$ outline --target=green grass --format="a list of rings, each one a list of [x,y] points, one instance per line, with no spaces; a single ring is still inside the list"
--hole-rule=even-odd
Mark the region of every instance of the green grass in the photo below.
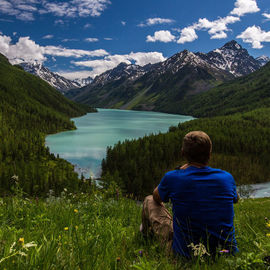
[[[197,256],[191,262],[167,256],[165,252],[155,240],[144,240],[138,231],[141,220],[141,205],[129,198],[117,196],[116,187],[111,187],[105,191],[93,190],[91,194],[70,194],[63,192],[60,198],[51,195],[46,199],[23,198],[19,196],[0,198],[0,269],[146,269],[257,269],[266,269],[261,259],[270,254],[270,242],[266,234],[270,232],[270,228],[267,227],[265,218],[270,218],[270,199],[253,199],[241,200],[239,204],[235,206],[236,213],[235,217],[236,235],[240,251],[237,256],[221,256],[215,261],[209,258],[205,258],[203,263]]]

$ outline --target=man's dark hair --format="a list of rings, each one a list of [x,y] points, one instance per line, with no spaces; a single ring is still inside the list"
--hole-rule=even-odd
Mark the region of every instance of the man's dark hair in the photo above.
[[[203,164],[207,164],[210,158],[210,156],[212,149],[212,143],[210,138],[205,132],[199,131],[192,131],[185,135],[182,146],[182,152],[183,156],[187,159],[188,162],[195,162]]]

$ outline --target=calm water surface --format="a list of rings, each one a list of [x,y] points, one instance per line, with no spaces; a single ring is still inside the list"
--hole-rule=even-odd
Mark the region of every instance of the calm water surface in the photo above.
[[[98,113],[90,113],[81,117],[72,119],[75,123],[77,130],[63,132],[56,134],[47,136],[46,141],[46,145],[49,146],[51,152],[69,161],[75,165],[75,170],[80,173],[86,176],[98,177],[100,175],[102,159],[106,156],[106,150],[107,146],[112,146],[119,141],[123,141],[127,139],[134,139],[151,133],[166,132],[170,126],[193,119],[192,117],[188,116],[177,115],[153,112],[130,111],[124,110],[102,109],[98,109]]]
[[[81,117],[72,119],[76,123],[77,130],[64,132],[47,136],[45,145],[49,146],[51,152],[60,156],[75,165],[75,169],[78,173],[88,177],[99,177],[101,170],[101,161],[106,155],[106,150],[107,146],[112,146],[119,141],[123,141],[127,139],[134,139],[151,133],[166,132],[170,126],[193,119],[192,117],[188,116],[177,115],[153,112],[129,111],[125,110],[99,109],[97,113],[91,113]],[[262,184],[251,185],[253,191],[251,197],[270,197],[270,183],[264,183]]]

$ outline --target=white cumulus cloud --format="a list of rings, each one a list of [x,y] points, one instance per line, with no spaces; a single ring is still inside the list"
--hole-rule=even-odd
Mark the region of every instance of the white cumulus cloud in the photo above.
[[[261,14],[267,19],[265,20],[270,20],[270,14],[266,13]]]
[[[114,68],[122,62],[129,64],[133,63],[133,62],[138,65],[143,66],[150,63],[152,64],[166,60],[162,53],[158,52],[131,52],[131,53],[123,55],[109,55],[105,57],[102,59],[91,60],[87,61],[79,61],[73,62],[74,65],[79,66],[87,67],[92,69],[93,70],[87,72],[88,76],[94,77],[110,69]],[[78,77],[78,73],[75,73],[74,78]],[[81,78],[85,77],[85,73],[84,72]],[[69,76],[72,76],[72,73],[69,73]]]
[[[70,49],[59,46],[45,46],[44,49],[44,54],[49,55],[65,57],[71,57],[80,58],[84,56],[95,57],[101,57],[109,54],[105,51],[106,50],[101,49],[90,51],[78,49]]]
[[[63,17],[96,17],[101,15],[101,14],[107,7],[111,2],[108,0],[73,0],[69,1],[55,0],[54,1],[46,0],[39,1],[35,0],[0,0],[0,13],[7,15],[14,16],[19,20],[28,21],[32,21],[35,19],[34,16],[35,14],[40,15],[50,13],[56,16]]]
[[[0,34],[0,53],[4,54],[9,59],[11,63],[16,64],[23,62],[43,62],[47,60],[46,56],[52,56],[53,60],[55,56],[60,57],[68,57],[77,59],[85,57],[89,58],[99,58],[92,60],[71,61],[75,66],[86,67],[92,70],[73,71],[69,72],[65,71],[59,72],[63,75],[69,78],[75,79],[76,78],[84,78],[89,76],[94,77],[107,70],[115,67],[122,62],[129,64],[134,63],[141,66],[151,63],[152,64],[166,60],[162,53],[158,52],[132,52],[128,54],[120,55],[121,54],[110,55],[107,51],[100,49],[90,51],[77,49],[71,49],[59,46],[42,46],[36,43],[28,37],[20,37],[16,44],[12,43],[12,38],[6,35]]]
[[[260,11],[260,9],[258,8],[256,0],[237,0],[235,3],[235,7],[231,12],[231,14],[239,16],[242,16],[249,13],[255,13]]]
[[[183,44],[187,42],[192,42],[198,38],[197,31],[208,31],[211,39],[222,39],[227,38],[227,34],[230,30],[229,25],[240,21],[240,17],[246,14],[251,13],[255,13],[261,10],[258,8],[256,0],[236,0],[234,5],[235,5],[234,9],[230,13],[230,14],[224,17],[220,17],[217,19],[212,21],[206,18],[201,18],[196,22],[189,26],[185,27],[182,29],[176,28],[175,31],[180,32],[180,36],[176,43]],[[155,36],[148,36],[146,41],[155,41]],[[269,14],[264,13],[263,15],[267,18]]]
[[[100,40],[97,38],[85,38],[85,41],[90,42],[97,42]]]
[[[52,39],[54,36],[50,34],[43,36],[42,39]]]
[[[181,30],[181,35],[177,42],[179,44],[183,44],[187,42],[191,42],[197,39],[198,37],[196,33],[196,32],[193,27],[187,27]]]
[[[62,70],[57,73],[64,77],[70,80],[78,79],[82,79],[87,78],[90,76],[91,78],[91,71],[87,70],[73,71],[66,71]]]
[[[209,21],[208,19],[204,18],[199,20],[194,26],[195,29],[202,30],[208,30],[208,32],[212,39],[219,38],[226,38],[227,36],[226,32],[230,31],[230,29],[228,27],[229,24],[233,24],[236,22],[240,21],[240,19],[239,17],[231,16],[226,16],[213,21]]]
[[[17,43],[13,44],[11,37],[6,36],[4,35],[0,35],[0,53],[4,54],[12,63],[29,62],[35,62],[33,61],[44,62],[46,59],[46,55],[65,57],[69,57],[80,58],[85,56],[90,57],[103,57],[109,54],[105,50],[101,49],[91,51],[76,49],[70,49],[59,46],[41,46],[34,41],[29,38],[31,37],[20,37]]]
[[[0,39],[0,53],[4,54],[12,63],[19,63],[25,61],[29,62],[36,61],[42,62],[46,60],[46,58],[44,55],[44,48],[40,46],[33,41],[28,37],[20,37],[17,43],[12,45],[11,41],[12,41],[10,37],[1,34]]]
[[[144,22],[141,23],[137,26],[141,27],[150,26],[160,24],[170,24],[176,21],[174,21],[174,20],[166,18],[149,18]]]
[[[241,39],[246,43],[250,43],[254,49],[259,49],[263,48],[263,46],[262,42],[270,42],[270,31],[267,32],[263,30],[258,26],[253,25],[252,27],[248,27],[246,30],[236,37]]]
[[[159,31],[156,31],[154,34],[154,36],[148,35],[146,41],[149,42],[154,42],[158,41],[166,43],[170,42],[175,41],[175,36],[171,34],[171,32],[167,30],[163,30]]]
[[[196,40],[198,37],[196,31],[203,30],[207,30],[209,34],[211,39],[220,39],[227,38],[227,32],[231,30],[228,27],[228,25],[240,21],[240,17],[230,16],[225,16],[227,17],[222,17],[215,20],[211,21],[206,18],[200,18],[197,22],[190,26],[183,28],[181,31],[180,37],[177,43],[182,44]]]

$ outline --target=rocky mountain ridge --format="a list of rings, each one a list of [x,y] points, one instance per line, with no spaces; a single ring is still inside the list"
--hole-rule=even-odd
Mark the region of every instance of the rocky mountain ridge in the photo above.
[[[240,77],[251,73],[257,70],[261,67],[261,63],[249,54],[247,50],[245,49],[239,44],[234,40],[232,40],[220,48],[216,49],[205,54],[199,52],[195,54],[207,62],[211,65],[223,70],[228,71],[236,77]]]
[[[91,83],[94,80],[90,77],[81,79],[70,80],[62,76],[55,72],[53,72],[42,64],[38,62],[34,62],[30,63],[28,62],[24,62],[20,64],[26,72],[28,72],[39,77],[47,82],[62,93],[66,93],[68,90],[82,87]]]
[[[174,74],[186,65],[192,66],[196,69],[198,67],[215,70],[218,76],[219,71],[224,71],[230,79],[229,73],[235,77],[240,77],[253,72],[269,62],[270,58],[266,56],[257,57],[256,59],[249,55],[247,50],[243,48],[234,39],[220,48],[214,50],[207,53],[203,53],[199,52],[195,53],[185,50],[177,53],[163,62],[141,66],[133,64],[120,63],[118,66],[95,77],[94,79],[90,77],[81,79],[69,80],[58,74],[51,71],[46,67],[38,63],[25,63],[21,64],[26,71],[38,76],[63,93],[65,93],[71,89],[75,89],[69,94],[70,98],[82,92],[81,88],[90,85],[89,87],[101,87],[116,81],[125,81],[125,83],[130,83],[139,79],[147,73],[153,77],[159,76],[167,72]]]
[[[256,58],[256,60],[260,62],[261,66],[263,66],[269,62],[270,62],[270,58],[267,56],[263,55]]]
[[[58,74],[51,71],[46,67],[42,64],[37,62],[29,63],[25,62],[20,64],[26,72],[28,72],[39,77],[47,82],[52,86],[61,92],[64,93],[70,89],[81,87],[81,85],[76,82],[67,79],[62,76],[58,75]]]

